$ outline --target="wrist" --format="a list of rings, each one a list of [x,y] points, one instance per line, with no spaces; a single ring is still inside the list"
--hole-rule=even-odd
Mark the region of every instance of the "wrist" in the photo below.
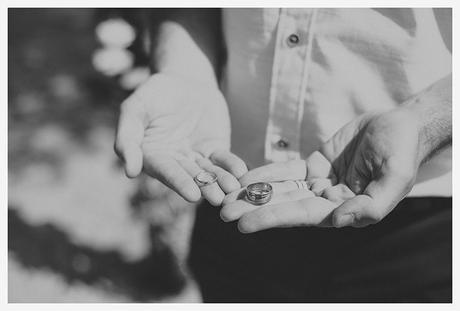
[[[452,77],[451,74],[437,81],[408,100],[401,105],[401,109],[406,110],[417,122],[419,133],[419,140],[421,163],[428,161],[433,156],[440,151],[451,144],[452,140]]]
[[[180,93],[193,91],[193,94],[201,94],[202,96],[217,93],[221,94],[220,90],[217,86],[217,84],[213,84],[212,81],[208,81],[198,80],[190,76],[185,75],[179,72],[169,70],[153,73],[150,78],[150,79],[154,80],[167,81],[172,85],[174,85],[174,92],[180,92]]]
[[[213,65],[209,59],[195,42],[186,29],[177,22],[168,21],[162,24],[157,40],[159,42],[153,52],[152,58],[153,60],[153,69],[155,72],[162,73],[179,77],[205,85],[217,88],[218,84],[217,79]]]
[[[426,119],[420,110],[413,106],[401,106],[393,110],[402,116],[402,121],[400,122],[405,122],[408,128],[417,133],[418,144],[417,161],[418,166],[419,166],[428,159],[430,155],[433,151],[433,147],[431,143],[427,134],[427,126]]]
[[[178,66],[164,66],[159,70],[155,73],[167,76],[176,78],[188,83],[202,87],[217,90],[219,87],[217,80],[214,76],[204,75],[197,75],[193,73],[184,71],[183,69]]]

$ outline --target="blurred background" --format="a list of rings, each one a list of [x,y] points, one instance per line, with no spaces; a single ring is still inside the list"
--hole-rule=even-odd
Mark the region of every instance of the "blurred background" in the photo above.
[[[127,179],[113,151],[113,144],[119,104],[136,87],[149,76],[141,12],[135,9],[8,9],[8,162],[8,302],[197,302],[201,300],[199,291],[186,267],[187,248],[194,216],[194,206],[184,201],[161,185],[145,176],[134,180]]]

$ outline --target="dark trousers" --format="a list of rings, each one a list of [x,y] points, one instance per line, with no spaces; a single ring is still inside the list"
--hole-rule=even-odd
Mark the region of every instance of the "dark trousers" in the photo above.
[[[252,234],[243,234],[238,231],[235,223],[223,223],[219,217],[219,209],[204,203],[198,208],[189,260],[192,271],[199,284],[205,302],[452,302],[452,198],[409,198],[404,200],[381,223],[363,228],[317,228],[313,227],[272,229]]]

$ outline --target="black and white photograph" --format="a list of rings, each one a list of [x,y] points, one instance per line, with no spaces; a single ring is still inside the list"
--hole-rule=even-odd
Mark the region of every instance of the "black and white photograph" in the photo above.
[[[6,302],[10,308],[22,304],[76,304],[87,310],[82,303],[126,303],[163,305],[268,303],[281,304],[343,304],[420,303],[453,304],[452,68],[453,7],[404,6],[310,7],[307,0],[304,7],[279,6],[227,7],[151,7],[7,7],[7,106],[6,110],[7,148],[7,219]]]

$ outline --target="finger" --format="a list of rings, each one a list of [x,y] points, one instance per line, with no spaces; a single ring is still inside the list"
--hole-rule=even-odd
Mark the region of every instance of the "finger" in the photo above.
[[[278,182],[271,182],[270,184],[272,187],[273,193],[276,194],[284,193],[299,190],[305,190],[310,191],[309,187],[309,183],[305,181],[301,181],[295,180],[297,181],[291,180],[286,180],[288,181]],[[299,186],[300,183],[304,183],[306,184],[303,188],[300,184]]]
[[[131,178],[135,177],[141,172],[143,163],[143,156],[141,147],[144,135],[144,123],[143,116],[140,109],[138,107],[139,104],[132,99],[135,97],[130,97],[123,102],[121,106],[116,138],[114,149],[117,154],[123,161],[126,175]]]
[[[307,174],[306,179],[323,178],[330,178],[334,177],[332,165],[328,159],[319,151],[315,151],[305,160],[307,169]]]
[[[217,151],[211,154],[210,159],[214,164],[222,168],[230,173],[238,179],[242,176],[248,171],[245,162],[240,158],[234,154],[229,151],[221,150],[222,151]]]
[[[345,185],[343,184],[340,184],[324,189],[321,196],[324,198],[336,203],[337,205],[341,204],[345,201],[354,197],[356,195]]]
[[[215,206],[219,206],[221,205],[225,195],[217,182],[207,185],[201,186],[199,187],[201,194],[211,205]],[[187,158],[182,158],[177,160],[182,166],[189,174],[192,178],[194,177],[204,170],[197,163]]]
[[[311,197],[297,201],[286,202],[278,204],[265,206],[243,215],[238,222],[238,228],[243,233],[251,233],[271,228],[284,227],[311,226],[331,226],[331,217],[332,211],[337,207],[334,203],[323,198],[317,197]]]
[[[333,223],[335,227],[353,226],[354,227],[362,227],[379,222],[405,197],[410,190],[413,184],[415,178],[415,174],[410,173],[404,173],[401,171],[388,170],[385,174],[385,168],[384,172],[380,178],[371,182],[364,191],[364,193],[344,202],[334,213],[333,218]]]
[[[147,174],[159,180],[172,189],[188,201],[193,202],[197,202],[201,197],[200,190],[188,172],[169,154],[157,154],[153,155],[149,155],[145,156],[145,169]]]
[[[270,205],[281,204],[288,202],[301,200],[306,198],[310,198],[315,196],[313,192],[305,189],[296,189],[296,190],[285,192],[279,193],[281,192],[274,193],[272,199],[267,203],[263,205],[255,205],[245,199],[245,192],[243,196],[241,190],[239,195],[240,199],[228,204],[224,205],[220,213],[221,218],[226,222],[237,220],[245,214]]]
[[[244,200],[246,195],[246,188],[244,187],[229,193],[224,197],[222,204],[224,206],[228,204],[232,203],[238,200]]]
[[[306,164],[304,160],[294,160],[290,161],[270,164],[254,169],[250,171],[240,178],[240,182],[242,186],[246,186],[252,183],[257,182],[272,182],[290,180],[304,180],[306,176]]]
[[[226,193],[230,193],[239,189],[240,188],[240,184],[236,177],[227,171],[222,168],[215,165],[207,158],[202,158],[196,160],[199,166],[206,171],[215,173],[217,175],[218,183],[221,189]]]
[[[333,186],[333,182],[331,179],[327,178],[316,178],[308,181],[312,182],[311,183],[311,185],[310,189],[318,196],[322,196],[322,194],[324,190]]]

